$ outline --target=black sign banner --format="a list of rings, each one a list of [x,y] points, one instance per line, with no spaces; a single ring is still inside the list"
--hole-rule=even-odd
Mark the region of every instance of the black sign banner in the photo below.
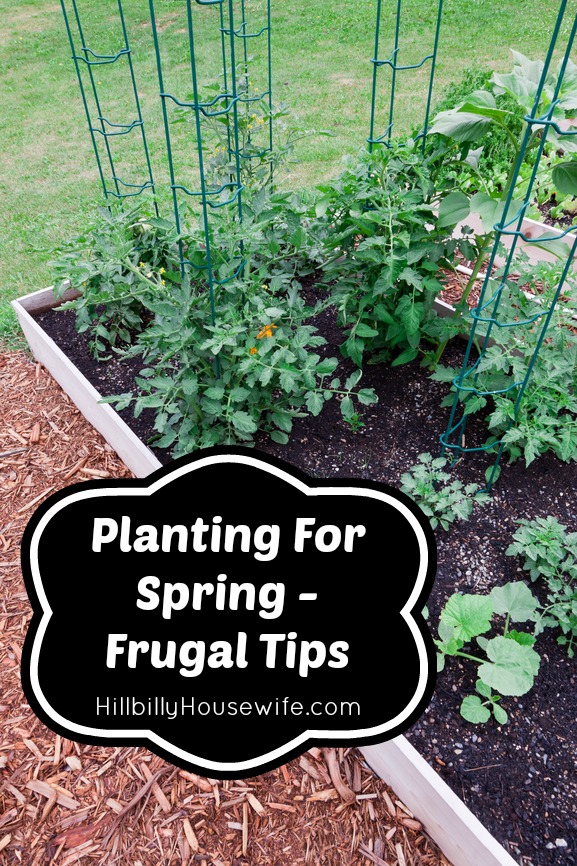
[[[96,481],[70,486],[45,501],[28,524],[22,546],[23,572],[34,612],[22,655],[22,681],[27,698],[39,718],[52,729],[78,742],[144,745],[178,766],[222,778],[248,777],[273,768],[317,743],[351,745],[387,740],[406,730],[425,711],[435,684],[434,646],[421,612],[434,579],[437,558],[433,534],[427,520],[409,497],[383,484],[307,477],[290,465],[253,450],[235,447],[206,450],[176,461],[145,479]]]

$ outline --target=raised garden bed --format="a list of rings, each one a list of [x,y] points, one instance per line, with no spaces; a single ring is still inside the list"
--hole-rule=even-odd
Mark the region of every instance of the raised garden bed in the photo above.
[[[37,317],[52,310],[56,305],[52,288],[47,288],[18,299],[12,303],[18,319],[35,358],[45,366],[86,417],[114,449],[131,471],[138,477],[144,477],[160,466],[159,461],[148,448],[110,406],[99,402],[104,391],[98,388],[98,383],[91,383],[58,344],[50,338],[37,322]],[[63,296],[63,300],[70,300],[78,294],[70,290]]]
[[[455,865],[510,863],[500,846],[504,846],[522,866],[547,866],[577,863],[577,790],[574,744],[570,734],[577,712],[575,664],[549,633],[539,637],[543,668],[534,689],[520,699],[507,699],[510,722],[500,730],[494,722],[482,727],[471,726],[458,715],[460,694],[470,689],[474,673],[468,664],[450,664],[440,677],[431,706],[407,736],[434,770],[501,844],[494,844],[493,860],[480,859],[478,840],[463,851],[444,849]],[[438,436],[446,425],[446,413],[438,407],[446,387],[426,381],[416,362],[393,370],[387,367],[366,367],[363,383],[375,388],[380,402],[365,411],[364,427],[355,433],[342,422],[333,404],[321,416],[300,421],[288,446],[279,446],[260,436],[256,447],[293,463],[312,475],[378,480],[398,486],[400,476],[423,451],[438,452]],[[553,514],[570,527],[577,525],[574,491],[575,468],[546,454],[527,469],[519,462],[505,468],[490,504],[475,510],[470,520],[438,534],[439,569],[430,607],[433,624],[448,596],[456,590],[476,591],[520,577],[518,561],[503,555],[515,528],[514,518]],[[72,313],[43,313],[40,323],[29,324],[28,316],[37,301],[30,295],[14,305],[29,309],[22,317],[34,335],[30,343],[37,357],[49,367],[56,358],[53,374],[68,391],[67,378],[79,379],[72,368],[80,368],[102,395],[130,390],[137,365],[116,361],[95,367],[86,350],[86,340],[74,332]],[[136,424],[127,410],[121,415],[139,441],[136,474],[145,475],[170,455],[152,453],[143,444],[151,434],[151,420],[144,413]],[[464,481],[480,481],[485,466],[481,458],[468,458],[457,470]],[[329,313],[316,323],[328,339],[327,353],[335,356],[340,338]],[[436,823],[445,831],[442,846],[452,834],[445,814],[437,819],[432,812],[422,816],[434,837]],[[458,363],[462,348],[453,345],[446,361]],[[47,330],[67,350],[64,356],[44,335]],[[47,306],[49,295],[36,293],[40,308]],[[386,666],[395,662],[384,658],[382,690],[386,690]],[[420,799],[417,785],[413,797]],[[469,434],[476,435],[473,422]],[[415,803],[407,804],[418,813]]]

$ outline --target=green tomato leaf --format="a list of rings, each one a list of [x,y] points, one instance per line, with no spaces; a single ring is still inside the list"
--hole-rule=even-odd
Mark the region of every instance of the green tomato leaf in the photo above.
[[[236,386],[232,391],[230,396],[233,402],[241,402],[247,399],[250,395],[250,391],[246,388],[240,386]]]
[[[224,386],[212,386],[207,389],[204,393],[205,396],[213,400],[221,400],[224,395]]]
[[[412,287],[417,289],[421,289],[423,285],[423,281],[422,278],[417,271],[410,267],[406,267],[399,275],[399,280],[402,280]]]
[[[404,268],[404,261],[394,256],[393,259],[387,262],[383,267],[379,276],[375,282],[373,288],[374,294],[388,294],[395,285],[401,272]]]
[[[177,307],[171,303],[167,301],[155,301],[151,306],[154,313],[159,316],[166,318],[170,318],[174,317],[177,312]]]
[[[383,304],[379,304],[374,307],[373,312],[375,318],[388,324],[394,324],[395,320],[391,314]]]
[[[203,397],[200,402],[202,412],[208,415],[219,416],[222,414],[223,406],[222,402],[217,400],[212,400],[208,398]]]
[[[393,360],[391,364],[392,367],[401,365],[413,361],[418,355],[418,348],[409,347]]]
[[[292,418],[289,414],[277,412],[272,412],[271,419],[278,428],[286,433],[291,433],[293,423]]]
[[[358,391],[356,395],[359,401],[363,405],[371,405],[378,402],[378,398],[373,388],[366,388]]]
[[[350,396],[345,396],[341,402],[340,407],[341,415],[345,418],[350,418],[354,413],[354,405],[352,400]]]
[[[310,391],[305,394],[305,401],[308,411],[314,416],[318,416],[322,410],[324,403],[322,395],[315,391]]]
[[[265,313],[271,320],[279,318],[280,319],[283,315],[283,310],[277,307],[269,307],[265,309]]]
[[[293,233],[290,237],[289,240],[298,251],[301,248],[306,239],[306,233],[303,227],[299,226]]]
[[[361,337],[374,337],[378,336],[378,331],[363,323],[359,323],[354,330],[356,334]]]
[[[319,363],[316,368],[316,372],[320,375],[329,375],[335,370],[338,365],[338,360],[335,358],[326,358]]]
[[[189,372],[187,372],[181,381],[181,385],[183,392],[186,396],[193,396],[197,393],[198,389],[198,382],[197,377]]]
[[[274,441],[280,444],[288,444],[289,438],[287,434],[279,430],[274,430],[270,432],[270,438]]]
[[[257,425],[251,416],[247,412],[239,411],[235,411],[232,415],[232,423],[236,430],[242,433],[253,433],[257,431]]]
[[[294,372],[287,370],[283,370],[279,376],[281,388],[286,392],[290,392],[297,389],[297,376]]]
[[[357,370],[348,376],[345,382],[345,386],[344,386],[346,390],[352,390],[358,383],[362,377],[362,370]]]
[[[487,403],[486,398],[480,395],[474,395],[469,398],[466,402],[464,406],[463,414],[466,415],[473,414],[479,411],[485,407]]]
[[[178,434],[178,429],[173,428],[166,431],[159,439],[154,442],[155,447],[162,448],[167,448],[173,444]]]
[[[133,397],[131,393],[124,393],[126,394],[104,397],[103,397],[97,402],[102,403],[115,403],[117,412],[128,407],[132,401]]]

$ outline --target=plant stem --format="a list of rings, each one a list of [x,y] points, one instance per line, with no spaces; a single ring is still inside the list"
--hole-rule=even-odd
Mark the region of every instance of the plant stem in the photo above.
[[[480,664],[485,664],[486,660],[474,656],[460,651],[453,653],[452,655],[468,659],[476,662]]]
[[[456,655],[465,658],[475,661],[481,664],[485,664],[486,660],[480,658],[472,655],[460,652],[457,652]]]
[[[511,141],[515,151],[515,157],[513,161],[513,167],[515,167],[520,151],[520,147],[518,141],[515,137],[514,133],[507,127],[507,125],[495,119],[495,123],[505,131]]]

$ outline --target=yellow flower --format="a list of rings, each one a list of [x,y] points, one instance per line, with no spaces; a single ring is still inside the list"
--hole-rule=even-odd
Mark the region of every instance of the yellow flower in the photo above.
[[[159,274],[161,274],[161,275],[165,273],[165,268],[163,267],[162,266],[159,270]]]
[[[139,263],[139,267],[142,268],[146,267],[145,266],[144,262],[140,261]]]
[[[269,288],[268,284],[261,284],[261,288],[265,290],[268,290]]]
[[[165,286],[166,284],[165,280],[163,278],[161,281],[161,285]]]
[[[258,349],[256,347],[252,347],[251,349],[250,347],[249,353],[252,355],[254,355],[258,353]]]
[[[273,335],[273,329],[277,329],[277,326],[273,323],[264,326],[257,335],[257,339],[267,338],[271,338]]]

